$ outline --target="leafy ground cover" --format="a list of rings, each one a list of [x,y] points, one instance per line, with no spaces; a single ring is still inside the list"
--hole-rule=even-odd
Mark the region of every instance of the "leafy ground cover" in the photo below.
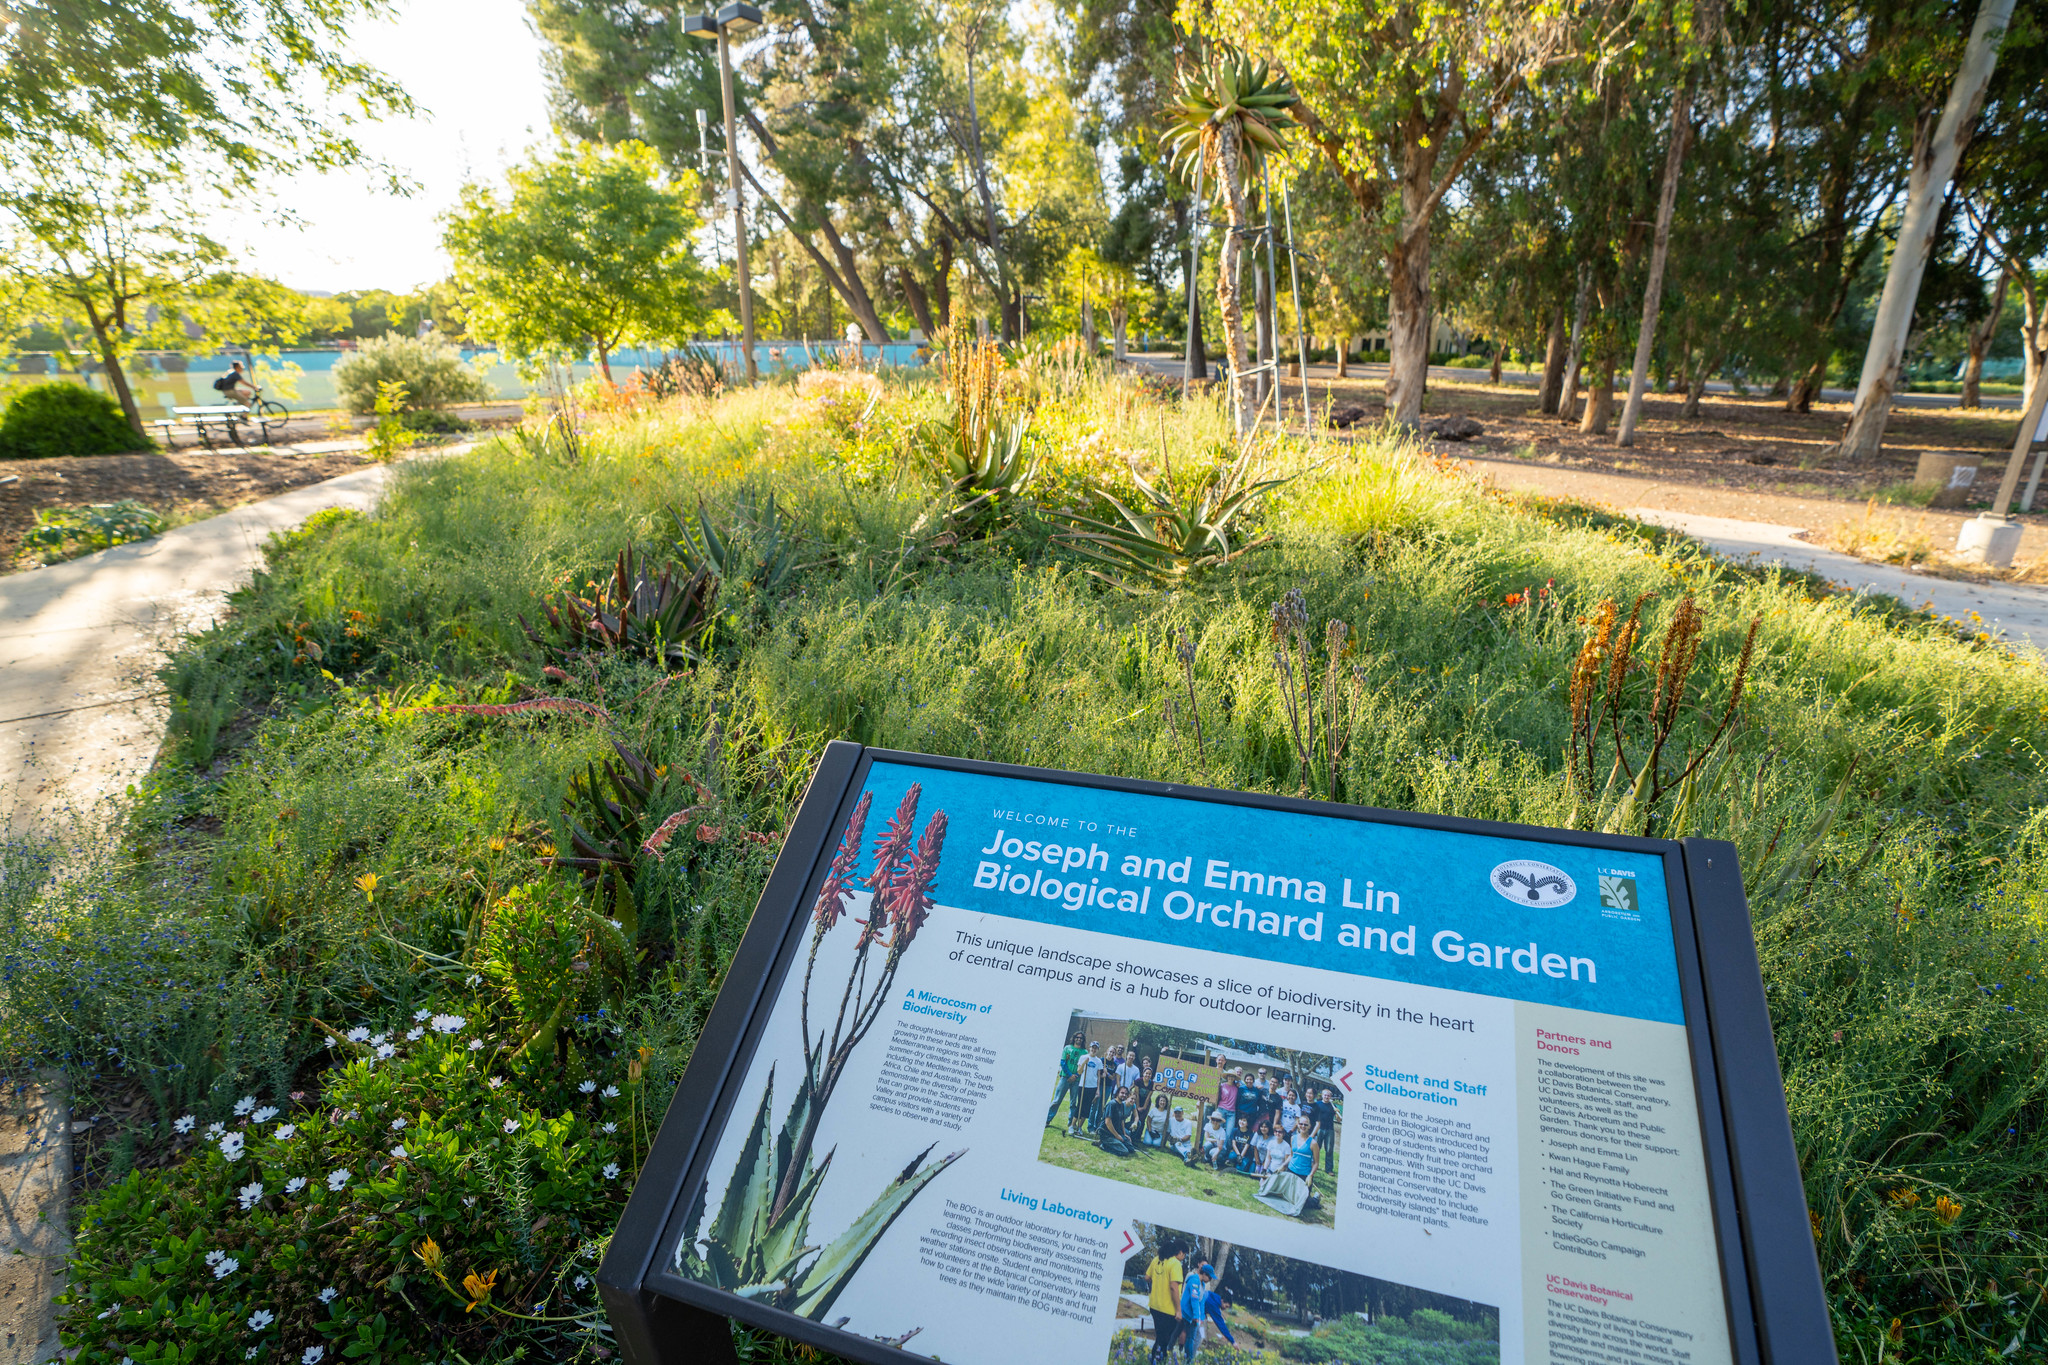
[[[279,539],[228,621],[189,640],[164,671],[175,705],[166,755],[110,839],[6,848],[0,888],[0,1046],[9,1067],[66,1067],[81,1116],[114,1115],[89,1138],[67,1329],[82,1361],[599,1359],[612,1350],[588,1279],[821,747],[831,739],[1506,820],[1725,836],[1741,848],[1826,1281],[1845,1359],[1977,1360],[2042,1336],[2045,1196],[2042,729],[2048,684],[2038,667],[1885,603],[1714,565],[1678,542],[1567,505],[1497,501],[1389,437],[1333,451],[1280,442],[1255,451],[1262,475],[1293,479],[1255,502],[1168,592],[1089,559],[1061,508],[1109,525],[1149,487],[1188,506],[1239,457],[1223,415],[1044,354],[987,370],[997,432],[1027,418],[1027,481],[1009,458],[981,462],[1003,489],[959,485],[963,396],[924,382],[634,401],[405,469],[377,517],[330,513]],[[1656,782],[1612,778],[1604,760],[1567,765],[1595,719],[1618,728],[1633,765],[1664,734]],[[780,1341],[739,1332],[751,1360],[810,1358]]]
[[[1105,1151],[1096,1143],[1069,1137],[1063,1129],[1048,1127],[1037,1159],[1049,1164],[1214,1204],[1282,1218],[1286,1216],[1255,1199],[1259,1181],[1240,1172],[1219,1172],[1207,1166],[1190,1167],[1175,1154],[1155,1148],[1143,1148],[1129,1157],[1119,1157]],[[1337,1184],[1335,1176],[1319,1168],[1310,1184],[1321,1205],[1308,1211],[1299,1221],[1318,1226],[1332,1226]]]

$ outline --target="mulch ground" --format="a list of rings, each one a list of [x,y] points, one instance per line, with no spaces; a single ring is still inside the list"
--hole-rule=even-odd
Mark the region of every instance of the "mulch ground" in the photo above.
[[[2016,434],[2017,410],[1895,407],[1879,462],[1853,466],[1832,455],[1848,418],[1848,403],[1816,403],[1808,414],[1786,412],[1782,400],[1707,394],[1697,419],[1682,419],[1680,396],[1648,397],[1632,450],[1615,447],[1612,425],[1606,435],[1582,435],[1574,424],[1541,414],[1534,387],[1443,382],[1433,377],[1425,401],[1426,416],[1469,414],[1485,431],[1466,445],[1476,454],[1505,455],[1600,472],[1644,475],[1714,487],[1862,502],[1886,488],[1911,480],[1922,451],[1983,454],[1976,506],[1989,507]],[[1325,386],[1336,404],[1365,404],[1368,423],[1380,418],[1383,392],[1379,379],[1333,382],[1312,373],[1310,388],[1320,407]]]
[[[356,470],[371,462],[361,449],[314,455],[275,448],[220,452],[197,448],[153,453],[0,461],[0,477],[19,475],[19,482],[0,486],[0,571],[30,567],[20,553],[23,535],[34,526],[38,509],[82,506],[133,498],[180,524]]]

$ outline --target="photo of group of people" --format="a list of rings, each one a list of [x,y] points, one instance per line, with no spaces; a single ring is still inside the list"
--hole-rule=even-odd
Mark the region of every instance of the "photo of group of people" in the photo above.
[[[1342,1059],[1079,1011],[1073,1013],[1059,1054],[1039,1157],[1045,1163],[1328,1227],[1339,1161]]]
[[[1500,1312],[1494,1307],[1142,1221],[1134,1226],[1139,1241],[1126,1259],[1108,1365],[1152,1365],[1213,1355],[1239,1362],[1317,1361],[1361,1365],[1427,1360],[1445,1365],[1498,1365]]]

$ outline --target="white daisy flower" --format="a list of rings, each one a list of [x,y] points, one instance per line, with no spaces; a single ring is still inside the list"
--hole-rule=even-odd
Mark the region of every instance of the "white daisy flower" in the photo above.
[[[406,1156],[406,1148],[402,1145],[398,1145],[390,1149],[390,1155],[396,1160],[403,1160]]]
[[[424,1022],[429,1018],[430,1012],[426,1009],[422,1008],[414,1013],[413,1018],[415,1022]]]
[[[424,1031],[421,1027],[415,1027],[407,1031],[405,1036],[407,1041],[418,1041],[423,1037]]]
[[[252,1122],[260,1124],[269,1122],[276,1117],[279,1111],[275,1106],[264,1106],[257,1109],[251,1116]]]
[[[259,1182],[252,1182],[238,1189],[238,1198],[241,1210],[246,1213],[253,1208],[261,1199],[264,1193],[264,1186]]]
[[[305,1188],[308,1183],[306,1177],[298,1176],[287,1181],[285,1188],[287,1194],[295,1195]]]
[[[377,1046],[375,1054],[378,1059],[386,1060],[396,1055],[396,1047],[387,1041]]]
[[[345,1036],[350,1042],[360,1044],[368,1041],[371,1035],[366,1027],[359,1026],[349,1030]]]
[[[327,1304],[332,1302],[337,1296],[337,1290],[331,1287],[322,1290],[317,1297],[322,1304]]]
[[[491,1076],[488,1083],[490,1088],[495,1089],[501,1088],[505,1083],[504,1078],[497,1076]]]
[[[605,1179],[609,1180],[616,1179],[620,1172],[620,1166],[616,1163],[607,1163],[602,1169],[602,1174]]]
[[[594,1081],[585,1079],[579,1086],[579,1091],[584,1094],[590,1094],[596,1091],[597,1086]]]
[[[432,1017],[430,1025],[437,1033],[451,1033],[460,1031],[466,1024],[464,1017],[447,1014],[439,1014]]]
[[[579,1274],[574,1281],[574,1287],[579,1291],[587,1288],[589,1283],[588,1277]]]
[[[245,1141],[241,1133],[226,1133],[219,1139],[218,1150],[223,1159],[230,1161],[238,1160],[243,1153]]]
[[[508,1134],[515,1132],[520,1126],[519,1121],[515,1119],[506,1119],[503,1124],[503,1131]]]
[[[205,1139],[209,1141],[218,1140],[225,1131],[224,1124],[216,1122],[209,1125],[204,1132]]]
[[[219,1250],[208,1251],[203,1260],[210,1267],[215,1265],[226,1257],[226,1253]]]
[[[602,1092],[603,1097],[608,1098],[617,1098],[621,1095],[616,1085],[607,1085]]]
[[[259,1309],[248,1320],[248,1325],[251,1331],[262,1331],[274,1323],[276,1317],[269,1310]]]
[[[316,1365],[324,1356],[324,1346],[317,1345],[306,1348],[301,1357],[301,1365]]]
[[[392,1131],[403,1131],[407,1126],[407,1120],[401,1116],[393,1119],[389,1125]]]
[[[237,1101],[233,1109],[234,1114],[238,1116],[248,1115],[256,1106],[256,1099],[252,1096],[246,1096]]]
[[[475,973],[470,973],[466,979],[466,984],[473,988],[479,985],[481,981],[480,975]]]
[[[381,1032],[370,1037],[368,1041],[373,1046],[380,1046],[388,1041],[389,1035]]]
[[[608,1121],[601,1126],[601,1131],[606,1134],[612,1134],[616,1133],[617,1127],[616,1123]]]
[[[462,1200],[464,1207],[473,1207],[477,1199],[473,1196],[465,1196]]]
[[[331,1173],[327,1178],[327,1184],[330,1191],[339,1191],[351,1179],[352,1173],[344,1168]]]
[[[608,919],[608,923],[616,930],[623,932],[623,925],[621,921],[617,919]]]
[[[279,1140],[288,1141],[294,1137],[297,1131],[295,1124],[285,1124],[279,1126],[274,1132],[274,1137]]]
[[[467,1046],[468,1050],[473,1052],[482,1049],[484,1045],[482,1039],[478,1038],[472,1038]]]
[[[180,1134],[185,1134],[191,1132],[197,1123],[193,1115],[187,1114],[174,1121],[172,1125],[175,1131]]]
[[[332,1035],[328,1035],[325,1039],[325,1044],[328,1049],[334,1049],[338,1044],[338,1039]]]
[[[236,1271],[240,1267],[237,1259],[224,1255],[220,1260],[214,1263],[213,1270],[216,1280],[224,1279]]]
[[[250,1346],[245,1351],[244,1356],[245,1360],[253,1360],[258,1356],[260,1348],[256,1346]]]

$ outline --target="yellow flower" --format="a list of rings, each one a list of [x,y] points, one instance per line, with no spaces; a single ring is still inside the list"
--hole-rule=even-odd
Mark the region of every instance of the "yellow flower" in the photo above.
[[[503,852],[506,846],[506,839],[502,836],[495,836],[488,841],[488,848],[493,852]]]
[[[1913,1208],[1920,1202],[1920,1196],[1918,1192],[1912,1189],[1903,1187],[1889,1192],[1887,1196],[1892,1203],[1903,1208]]]
[[[1952,1224],[1959,1216],[1962,1211],[1962,1205],[1945,1194],[1937,1198],[1934,1208],[1937,1219],[1944,1224]]]
[[[366,899],[374,900],[374,892],[378,883],[378,879],[375,873],[366,873],[354,879],[354,884],[366,894]]]
[[[480,1277],[472,1271],[464,1277],[463,1286],[471,1297],[471,1302],[464,1311],[469,1312],[480,1306],[486,1306],[495,1286],[497,1272],[493,1269],[485,1276]]]
[[[430,1237],[422,1241],[415,1249],[415,1254],[425,1265],[429,1271],[437,1276],[441,1275],[445,1257],[435,1240]]]

